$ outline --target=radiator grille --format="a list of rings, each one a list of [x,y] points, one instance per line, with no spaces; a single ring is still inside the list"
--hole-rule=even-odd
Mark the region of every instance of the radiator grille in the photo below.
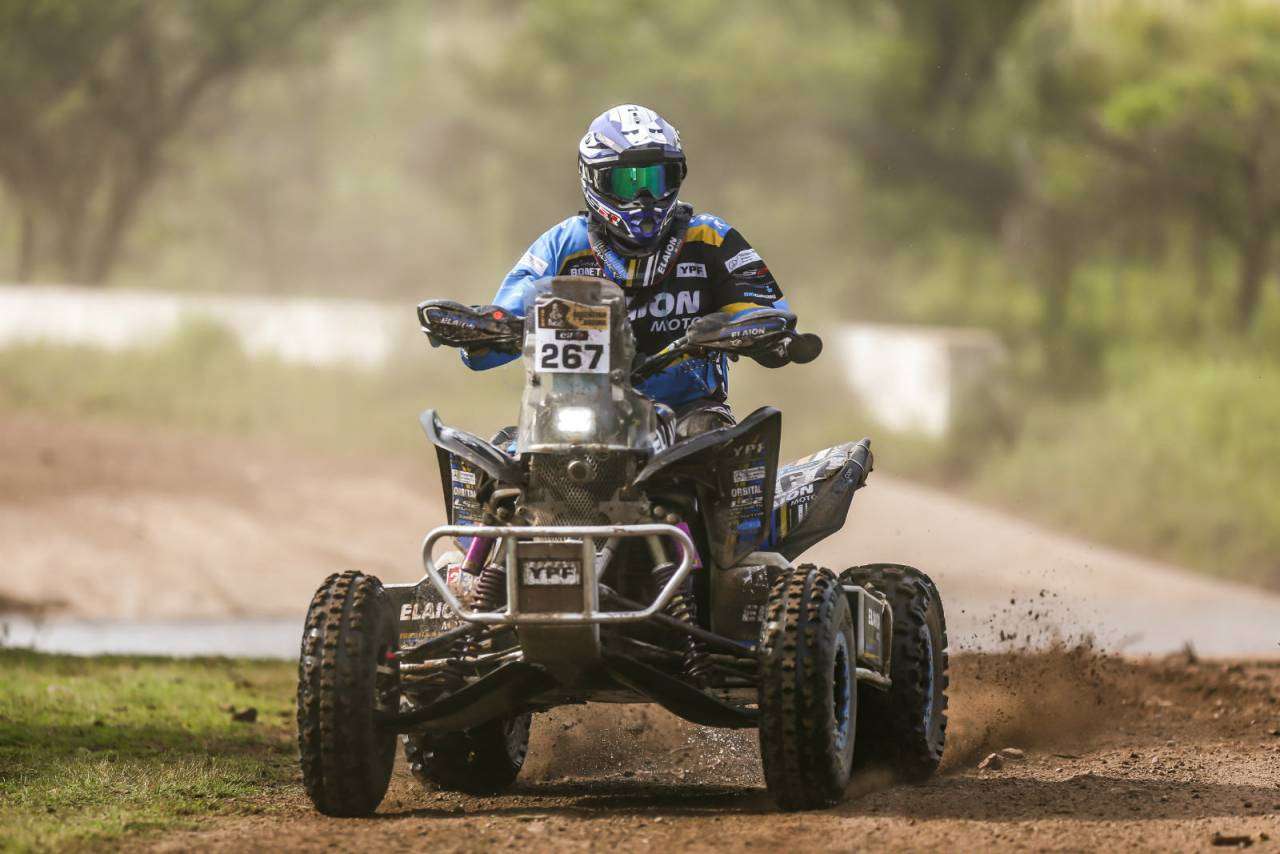
[[[527,506],[533,514],[535,525],[593,525],[608,524],[612,521],[599,505],[613,500],[634,474],[635,461],[631,455],[614,453],[581,455],[541,454],[532,455]],[[594,476],[580,483],[568,474],[569,462],[577,458],[586,463]]]

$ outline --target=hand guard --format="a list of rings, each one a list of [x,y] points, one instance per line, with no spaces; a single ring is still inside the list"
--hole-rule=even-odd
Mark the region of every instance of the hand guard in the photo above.
[[[443,345],[462,348],[474,355],[482,351],[493,350],[509,353],[519,353],[523,334],[523,320],[497,305],[469,306],[447,300],[429,300],[418,305],[418,315],[422,329],[434,347]]]

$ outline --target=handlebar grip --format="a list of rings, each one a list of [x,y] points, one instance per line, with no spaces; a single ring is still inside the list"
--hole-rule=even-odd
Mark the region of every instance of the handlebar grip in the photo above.
[[[817,334],[811,333],[798,334],[790,340],[787,351],[788,356],[792,362],[800,364],[811,362],[821,354],[823,347],[823,342]]]

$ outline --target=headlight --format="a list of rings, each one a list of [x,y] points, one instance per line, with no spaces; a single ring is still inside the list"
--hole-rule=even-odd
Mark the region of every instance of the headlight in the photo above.
[[[595,424],[595,414],[591,408],[578,406],[559,407],[555,414],[555,421],[556,431],[565,438],[572,439],[579,439],[587,437],[594,432]]]

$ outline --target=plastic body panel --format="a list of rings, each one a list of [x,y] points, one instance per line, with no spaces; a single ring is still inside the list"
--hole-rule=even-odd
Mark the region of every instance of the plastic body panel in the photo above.
[[[777,490],[773,502],[773,528],[770,541],[771,547],[792,560],[810,547],[843,527],[854,493],[864,485],[873,465],[869,438],[855,443],[848,443],[826,449],[783,467],[778,476]]]

